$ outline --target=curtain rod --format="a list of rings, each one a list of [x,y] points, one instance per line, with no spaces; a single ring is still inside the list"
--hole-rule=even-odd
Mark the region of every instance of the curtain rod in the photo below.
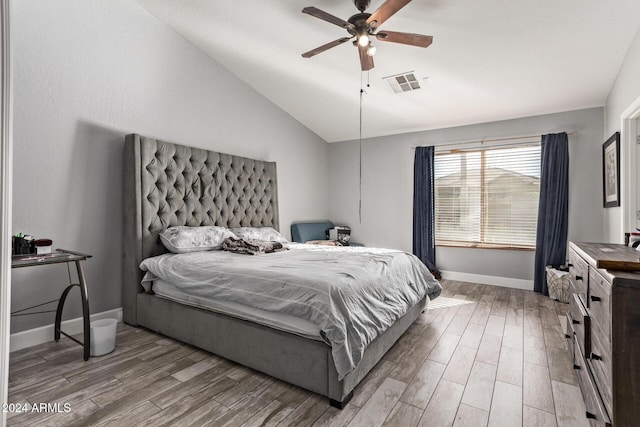
[[[455,146],[477,143],[483,144],[487,142],[513,141],[515,140],[537,138],[541,138],[541,134],[537,135],[532,135],[512,137],[494,138],[475,140],[448,143],[444,144],[434,144],[434,148],[438,149],[442,147]],[[576,130],[571,132],[567,132],[567,136],[575,135],[577,134]],[[413,150],[419,146],[412,146],[411,149]],[[526,141],[522,143],[528,143],[532,141]],[[423,145],[419,147],[424,147]]]

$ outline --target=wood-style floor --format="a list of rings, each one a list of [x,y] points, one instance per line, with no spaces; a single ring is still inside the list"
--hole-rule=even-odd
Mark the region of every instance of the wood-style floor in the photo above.
[[[8,413],[8,425],[61,425],[157,426],[164,425],[254,426],[265,425],[292,426],[417,426],[562,426],[586,425],[584,405],[566,348],[561,317],[568,307],[532,292],[443,280],[444,292],[396,344],[356,389],[352,401],[341,411],[329,406],[327,399],[269,377],[211,354],[142,329],[119,324],[116,350],[111,354],[82,361],[81,347],[67,339],[14,352],[10,357],[9,402],[14,403],[60,403],[60,413]],[[64,404],[70,405],[70,412],[65,412]]]

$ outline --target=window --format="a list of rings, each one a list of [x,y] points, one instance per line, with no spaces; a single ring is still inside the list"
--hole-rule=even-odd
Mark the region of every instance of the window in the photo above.
[[[435,224],[436,244],[443,245],[487,247],[504,247],[531,248],[535,246],[540,175],[540,145],[509,148],[500,148],[436,154],[434,174],[435,182]]]

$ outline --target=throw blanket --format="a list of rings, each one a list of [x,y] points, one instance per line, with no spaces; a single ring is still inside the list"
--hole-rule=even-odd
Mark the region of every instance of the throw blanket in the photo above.
[[[442,288],[422,262],[412,254],[394,250],[359,247],[335,247],[285,243],[290,250],[277,252],[266,256],[248,257],[224,251],[211,251],[182,254],[167,254],[145,259],[139,267],[147,272],[141,284],[148,290],[156,277],[169,282],[185,292],[233,302],[264,310],[292,315],[309,321],[318,326],[322,339],[332,347],[332,353],[339,379],[343,379],[361,360],[367,346],[428,294],[431,300],[438,296]]]
[[[286,250],[281,243],[276,242],[252,239],[246,239],[248,240],[227,237],[222,244],[223,250],[240,254],[257,255],[279,251]]]

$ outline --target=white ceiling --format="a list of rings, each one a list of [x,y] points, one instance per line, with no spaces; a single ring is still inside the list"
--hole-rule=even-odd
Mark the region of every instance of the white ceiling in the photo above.
[[[640,26],[640,0],[414,0],[383,24],[380,29],[433,35],[434,43],[426,49],[392,43],[376,42],[375,68],[363,77],[370,83],[363,98],[363,137],[371,137],[500,120],[604,105],[609,92],[631,43]],[[301,58],[302,53],[348,34],[344,29],[302,13],[303,6],[314,6],[345,20],[358,12],[351,0],[272,0],[268,1],[230,0],[134,0],[143,7],[200,48],[252,87],[328,142],[357,139],[359,135],[359,97],[361,75],[357,49],[347,42],[309,59]],[[394,95],[381,78],[414,70],[418,76],[426,79],[422,90]],[[383,0],[373,0],[367,12],[371,13],[382,4]]]

